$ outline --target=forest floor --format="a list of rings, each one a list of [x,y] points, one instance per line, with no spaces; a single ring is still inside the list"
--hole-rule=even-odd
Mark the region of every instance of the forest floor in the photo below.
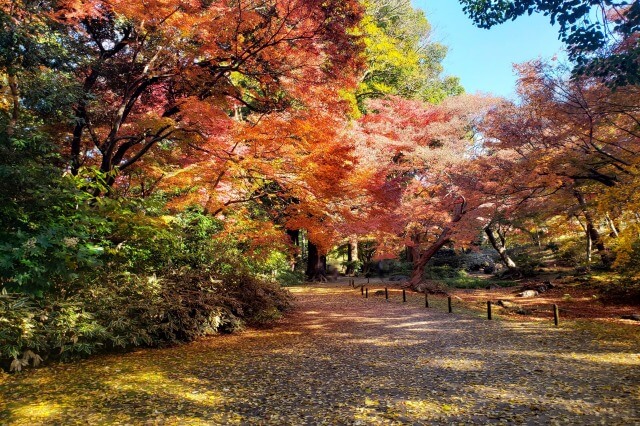
[[[14,375],[0,375],[0,424],[259,424],[287,425],[344,424],[588,424],[627,425],[640,423],[640,352],[639,327],[611,324],[612,333],[575,326],[573,321],[562,322],[556,329],[550,321],[515,321],[499,315],[491,322],[482,317],[480,312],[455,298],[453,315],[447,312],[445,298],[430,298],[431,309],[424,308],[424,296],[408,292],[408,303],[402,303],[401,290],[393,288],[387,303],[381,285],[370,284],[369,299],[343,282],[292,287],[297,308],[271,329],[251,329],[235,335],[217,336],[177,347],[139,350],[131,353],[99,356],[72,364],[56,364]]]

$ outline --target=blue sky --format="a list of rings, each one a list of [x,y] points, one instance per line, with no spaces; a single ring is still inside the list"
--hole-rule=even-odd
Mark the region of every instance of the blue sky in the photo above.
[[[478,91],[508,97],[514,96],[516,77],[512,69],[512,64],[523,62],[540,57],[549,59],[556,54],[562,57],[563,44],[558,40],[557,28],[551,26],[548,18],[541,15],[523,16],[516,20],[496,26],[489,30],[477,28],[462,11],[462,7],[457,0],[412,0],[413,6],[424,10],[433,30],[432,39],[449,46],[449,52],[443,64],[446,75],[458,76],[467,92],[474,93]]]

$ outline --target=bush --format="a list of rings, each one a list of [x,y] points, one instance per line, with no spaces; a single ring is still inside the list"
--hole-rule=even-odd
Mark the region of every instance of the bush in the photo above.
[[[443,282],[447,287],[460,288],[465,288],[469,289],[476,288],[484,288],[491,284],[507,287],[516,285],[516,283],[512,281],[503,281],[497,282],[494,280],[490,281],[486,279],[468,274],[466,271],[452,268],[448,266],[435,266],[433,267],[428,267],[425,271],[424,278]]]
[[[567,239],[558,249],[554,251],[556,258],[564,264],[571,266],[575,266],[582,265],[586,259],[586,252],[585,241],[582,239]]]
[[[413,269],[413,263],[411,262],[395,261],[391,261],[389,267],[389,276],[411,276]]]
[[[448,265],[443,265],[441,266],[430,266],[425,269],[424,277],[428,279],[439,280],[460,277],[466,275],[464,271],[455,268]]]
[[[187,341],[218,332],[230,332],[243,327],[245,323],[263,325],[277,318],[290,305],[290,295],[276,283],[289,267],[286,256],[274,251],[265,259],[256,260],[244,255],[240,243],[221,233],[222,223],[197,209],[190,209],[174,216],[163,216],[166,212],[155,199],[138,202],[104,199],[83,213],[88,217],[85,223],[106,223],[103,227],[82,226],[91,232],[77,237],[48,262],[63,262],[62,274],[46,262],[49,250],[58,250],[57,242],[36,240],[34,250],[31,264],[13,266],[3,278],[4,291],[19,291],[23,293],[5,294],[0,300],[0,363],[6,368],[17,370],[49,358],[68,360],[106,350],[125,349],[141,346],[155,346]],[[75,225],[69,224],[54,237],[63,241],[75,232]],[[77,260],[88,244],[102,249],[85,255],[82,263]],[[29,273],[29,285],[21,285],[15,277]],[[1,260],[15,255],[15,249],[6,249]]]
[[[304,272],[300,271],[282,270],[276,275],[276,279],[279,284],[284,287],[289,287],[303,284],[306,278]]]
[[[176,273],[173,277],[160,279],[153,276],[144,278],[129,274],[89,285],[70,298],[52,297],[41,299],[28,295],[8,294],[0,295],[0,359],[4,368],[19,370],[31,362],[37,364],[43,358],[72,359],[111,349],[127,349],[140,346],[155,346],[188,341],[207,335],[238,330],[246,323],[262,325],[276,319],[290,306],[290,295],[276,284],[259,280],[245,272],[236,272],[225,275],[220,280],[189,273]]]

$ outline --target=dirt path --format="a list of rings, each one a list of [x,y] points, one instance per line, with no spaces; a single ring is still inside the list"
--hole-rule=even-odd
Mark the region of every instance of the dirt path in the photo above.
[[[297,310],[273,329],[212,338],[176,348],[140,351],[128,354],[98,357],[75,364],[58,365],[15,376],[0,376],[0,424],[271,424],[275,425],[322,424],[639,424],[640,399],[640,355],[637,348],[620,342],[597,342],[588,334],[542,324],[520,324],[503,321],[487,321],[476,317],[423,308],[417,297],[404,304],[396,297],[388,303],[379,295],[365,299],[342,283],[292,289],[297,298]]]

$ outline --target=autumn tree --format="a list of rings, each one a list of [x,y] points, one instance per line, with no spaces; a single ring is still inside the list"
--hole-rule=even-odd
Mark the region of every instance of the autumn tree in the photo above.
[[[105,2],[97,1],[46,2],[42,8],[47,26],[73,55],[74,66],[71,72],[80,84],[82,93],[73,108],[73,128],[59,127],[61,138],[67,141],[71,172],[77,174],[82,166],[95,165],[106,177],[107,186],[115,183],[117,174],[142,164],[148,153],[153,150],[157,161],[178,164],[181,158],[224,145],[234,108],[245,113],[263,114],[291,108],[305,92],[301,87],[325,84],[352,67],[357,67],[359,42],[351,30],[360,18],[360,6],[355,2],[325,2],[291,0],[223,2]],[[29,2],[2,6],[6,15],[15,14],[14,7],[23,8],[22,13],[33,17],[36,11],[27,8]],[[26,18],[15,25],[26,25],[31,21]]]
[[[363,174],[369,173],[369,191],[371,199],[368,209],[372,214],[366,224],[377,228],[380,244],[378,256],[392,256],[404,246],[410,247],[413,256],[413,272],[408,285],[418,289],[423,283],[423,273],[427,263],[438,250],[455,239],[464,244],[472,240],[478,228],[476,222],[477,200],[464,197],[453,176],[464,169],[472,157],[474,123],[479,119],[490,104],[490,100],[467,96],[448,98],[438,106],[397,98],[370,102],[372,112],[361,119],[358,127],[357,150]]]
[[[523,207],[537,199],[546,199],[546,204],[558,210],[573,211],[584,219],[586,233],[600,254],[604,266],[611,266],[613,259],[599,226],[610,212],[600,212],[601,218],[596,218],[597,194],[615,193],[636,182],[640,138],[637,129],[638,117],[638,86],[625,86],[613,91],[600,82],[585,77],[568,80],[554,73],[554,69],[540,62],[520,66],[521,78],[519,88],[520,104],[506,102],[489,115],[482,128],[487,141],[488,156],[486,160],[494,165],[484,172],[499,184],[486,185],[490,193],[503,195],[508,202]],[[545,210],[545,205],[537,204],[536,209]]]

